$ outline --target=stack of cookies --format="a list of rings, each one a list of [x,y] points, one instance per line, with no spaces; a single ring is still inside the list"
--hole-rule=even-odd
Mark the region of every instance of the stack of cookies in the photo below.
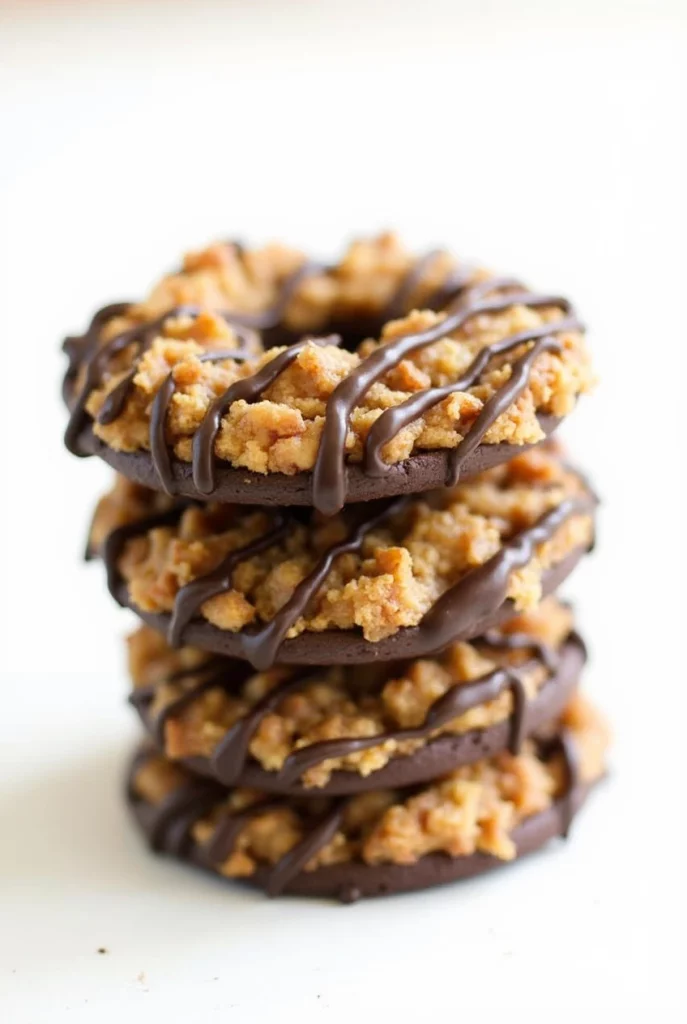
[[[71,413],[65,443],[76,456],[99,455],[117,471],[113,487],[96,506],[88,552],[104,562],[111,595],[143,623],[128,639],[132,699],[146,735],[130,766],[126,794],[135,820],[153,849],[276,893],[331,895],[343,901],[437,884],[501,866],[568,832],[573,817],[604,770],[607,727],[578,689],[586,650],[558,588],[593,544],[596,499],[584,477],[564,459],[550,436],[593,382],[582,326],[568,301],[460,262],[441,249],[416,259],[390,234],[352,244],[338,264],[320,264],[282,245],[253,250],[226,241],[186,256],[180,269],[164,277],[144,301],[118,302],[97,312],[83,336],[67,338],[64,394]]]

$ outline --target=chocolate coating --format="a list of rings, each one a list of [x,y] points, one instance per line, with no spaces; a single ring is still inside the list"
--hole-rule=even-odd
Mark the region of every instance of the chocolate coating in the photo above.
[[[222,419],[234,402],[257,403],[309,342],[334,346],[367,336],[379,337],[384,323],[400,315],[437,253],[430,253],[415,263],[381,312],[376,324],[356,320],[328,324],[329,338],[292,337],[283,320],[291,297],[305,278],[328,271],[319,263],[305,263],[283,282],[273,307],[258,314],[217,311],[235,330],[241,347],[236,356],[242,360],[254,344],[256,330],[261,330],[266,348],[282,341],[287,347],[263,367],[235,382],[211,402],[192,440],[192,464],[174,469],[166,447],[165,418],[176,383],[169,373],[151,412],[148,453],[138,453],[148,465],[136,475],[135,459],[119,456],[115,468],[140,483],[184,496],[265,504],[311,504],[327,517],[341,510],[346,503],[453,485],[464,476],[488,468],[479,452],[488,430],[527,388],[535,362],[543,352],[561,353],[560,333],[584,330],[569,301],[559,296],[533,293],[513,278],[493,277],[475,282],[464,268],[457,270],[427,302],[446,315],[433,325],[389,340],[364,357],[356,367],[338,383],[326,400],[321,435],[313,469],[299,480],[278,475],[257,492],[252,475],[241,471],[223,486],[218,479],[215,443]],[[492,342],[476,354],[459,379],[442,386],[425,388],[397,406],[383,411],[365,438],[362,465],[347,466],[346,443],[352,414],[376,382],[407,359],[484,314],[503,312],[515,304],[535,310],[555,306],[563,312],[559,318]],[[71,416],[64,439],[69,450],[80,457],[96,453],[106,456],[108,446],[94,447],[86,407],[90,393],[101,385],[111,359],[131,347],[136,350],[133,366],[108,394],[96,418],[101,425],[110,424],[122,414],[133,389],[138,362],[164,328],[165,321],[177,315],[199,316],[200,307],[186,306],[171,309],[150,322],[134,325],[100,345],[100,331],[124,304],[116,304],[96,313],[84,336],[64,342],[69,359],[65,388]],[[515,353],[525,344],[532,347],[511,362],[511,376],[495,390],[454,450],[432,453],[436,459],[415,471],[386,464],[382,455],[385,444],[403,428],[453,394],[477,386],[493,360]],[[510,458],[519,448],[503,444],[491,457]],[[82,387],[74,390],[81,366],[84,371]],[[422,455],[407,460],[412,468]]]
[[[335,770],[326,786],[316,788],[304,786],[298,777],[292,778],[282,772],[268,771],[247,755],[237,778],[223,777],[222,758],[197,756],[180,759],[181,764],[198,774],[214,778],[224,783],[292,796],[345,795],[377,789],[394,788],[427,782],[458,767],[493,755],[510,747],[516,752],[522,740],[536,732],[544,724],[557,718],[569,700],[577,684],[585,659],[585,649],[580,637],[573,632],[557,653],[556,662],[551,675],[533,698],[525,703],[517,732],[517,742],[512,744],[512,720],[505,720],[483,729],[476,729],[460,734],[439,736],[411,754],[395,756],[383,767],[365,777],[354,771]],[[162,747],[161,722],[149,713],[150,701],[137,699],[135,691],[132,701],[149,733]],[[466,694],[472,684],[466,682],[453,689]],[[202,689],[218,685],[217,675],[208,682]],[[183,706],[195,697],[187,694],[180,699]],[[377,737],[377,742],[383,742],[387,734]],[[305,681],[299,677],[296,684],[303,686]],[[228,661],[226,665],[230,672],[234,663]],[[345,746],[346,740],[336,741]]]
[[[279,648],[278,661],[283,664],[317,665],[346,664],[359,664],[378,660],[387,661],[426,656],[442,649],[442,645],[433,645],[421,626],[403,628],[386,639],[375,642],[368,641],[357,631],[304,632],[293,638],[284,640]],[[186,626],[184,633],[184,643],[212,653],[239,658],[244,656],[240,634],[222,630],[202,619],[195,619]],[[168,635],[171,619],[171,614],[144,612],[130,599],[126,583],[121,580],[112,580],[111,591],[120,604],[130,608],[145,623],[163,634]],[[542,573],[542,587],[544,595],[554,592],[572,571],[586,552],[578,547],[550,569]],[[505,621],[514,614],[513,602],[507,599],[489,616],[473,623],[466,632],[458,632],[446,643],[470,639]]]
[[[262,867],[247,878],[225,880],[243,882],[274,895],[283,894],[333,897],[346,904],[362,898],[423,889],[478,875],[510,863],[484,853],[453,857],[440,853],[426,855],[411,865],[386,864],[368,865],[361,862],[348,862],[322,867],[310,872],[299,870],[304,855],[312,855],[313,847],[324,844],[338,821],[337,810],[323,821],[318,834],[310,833],[307,850],[301,845],[291,852],[296,854],[281,873],[272,868]],[[176,822],[172,813],[168,814],[165,827],[160,828],[160,810],[137,799],[129,791],[128,798],[133,814],[152,848],[158,852],[166,852],[215,874],[207,852],[192,841],[188,835],[190,824],[187,801],[180,796],[181,813]],[[571,789],[548,809],[521,822],[511,834],[516,846],[518,859],[540,848],[549,840],[566,832],[571,818],[581,807],[592,786],[575,781]]]
[[[313,472],[301,473],[290,476],[277,473],[261,474],[238,468],[217,459],[214,468],[214,488],[207,492],[199,491],[194,482],[192,464],[170,457],[169,462],[170,479],[174,483],[167,489],[180,497],[224,503],[253,504],[268,506],[312,506]],[[353,463],[346,466],[347,501],[351,503],[424,492],[445,486],[452,454],[450,450],[417,453],[403,462],[388,466],[383,476],[373,477],[367,474],[362,465]],[[93,434],[91,425],[87,424],[81,429],[78,442],[81,452],[100,457],[114,469],[135,483],[157,490],[161,487],[159,475],[149,451],[123,452],[112,449]],[[534,445],[480,444],[462,463],[461,480],[471,478],[484,471],[508,461]],[[551,436],[562,420],[551,416],[540,416],[539,422],[545,436]]]

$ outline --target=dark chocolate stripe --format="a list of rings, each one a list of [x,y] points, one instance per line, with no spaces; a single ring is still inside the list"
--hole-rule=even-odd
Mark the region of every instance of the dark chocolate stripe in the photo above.
[[[275,382],[283,371],[294,362],[297,357],[309,344],[326,345],[336,345],[341,340],[337,335],[318,339],[307,337],[286,349],[267,363],[252,376],[235,382],[218,398],[210,405],[200,426],[193,437],[192,461],[194,485],[201,494],[210,494],[215,487],[214,445],[224,415],[233,403],[240,400],[250,403],[257,401],[266,389]]]
[[[469,683],[456,683],[429,708],[424,721],[420,726],[383,732],[373,736],[344,738],[314,743],[292,752],[286,759],[277,777],[287,785],[301,777],[306,770],[325,760],[343,757],[381,745],[389,741],[420,740],[475,707],[496,699],[507,689],[511,691],[513,702],[509,748],[513,754],[517,754],[522,744],[526,694],[520,674],[514,670],[499,669]]]
[[[179,849],[182,837],[179,833],[186,834],[195,821],[209,811],[219,798],[219,790],[205,781],[191,781],[174,790],[155,807],[155,813],[151,823],[149,837],[151,848],[157,851],[168,850],[172,853]],[[173,848],[170,849],[170,841],[173,835]]]
[[[529,563],[534,555],[536,547],[551,539],[557,530],[572,516],[590,514],[598,501],[595,497],[589,490],[585,496],[565,499],[557,506],[545,513],[531,526],[521,531],[513,538],[503,543],[499,551],[489,560],[468,572],[459,582],[444,593],[422,619],[418,628],[425,641],[426,653],[441,651],[458,635],[478,635],[491,615],[506,599],[511,573]]]
[[[437,600],[415,629],[423,639],[422,652],[429,654],[444,650],[458,636],[479,636],[491,617],[505,601],[511,573],[531,560],[537,546],[551,539],[557,530],[572,516],[590,514],[598,501],[589,489],[584,495],[566,499],[506,542],[492,558],[469,572]],[[367,513],[374,504],[375,509],[353,529],[350,535],[324,553],[312,571],[294,590],[291,597],[272,619],[256,630],[245,630],[236,634],[241,656],[261,671],[274,664],[288,632],[304,612],[340,555],[360,552],[366,534],[396,514],[408,504],[408,497],[388,503],[372,502],[361,508]],[[240,562],[275,544],[288,533],[292,519],[284,519],[271,531],[245,547],[229,554],[215,570],[190,582],[178,592],[168,631],[168,641],[174,646],[181,642],[184,629],[205,601],[232,588],[232,572]],[[117,597],[118,568],[117,561],[127,539],[178,519],[184,507],[179,507],[116,530],[106,540],[104,554],[110,591]]]
[[[342,801],[336,804],[333,810],[323,817],[308,835],[274,865],[269,873],[266,887],[268,895],[272,897],[279,895],[286,888],[290,881],[300,873],[311,859],[325,847],[333,838],[340,827],[343,818],[346,802]]]
[[[287,536],[291,523],[280,515],[273,526],[267,533],[236,551],[229,552],[213,571],[190,582],[181,588],[176,595],[167,638],[170,646],[177,646],[181,644],[184,629],[203,604],[211,598],[232,589],[234,569],[242,562],[269,549]]]
[[[535,659],[516,668],[500,668],[476,680],[453,683],[450,689],[430,706],[421,726],[407,729],[388,730],[369,737],[348,737],[311,744],[292,753],[275,776],[287,786],[309,768],[327,759],[340,757],[380,745],[391,739],[426,739],[431,732],[475,707],[495,699],[507,688],[513,695],[509,749],[516,755],[521,746],[525,721],[526,695],[520,676],[536,666],[538,660],[551,674],[557,669],[560,659],[557,651],[525,634],[503,635],[492,632],[472,642],[477,646],[484,645],[503,650],[534,650]],[[264,717],[277,709],[282,700],[322,675],[319,670],[303,674],[296,673],[273,688],[227,731],[212,755],[213,775],[228,787],[238,784],[250,758],[250,743]],[[248,674],[247,667],[236,676],[234,666],[238,668],[244,663],[228,661],[223,671],[216,670],[163,709],[150,723],[156,742],[164,750],[164,727],[167,721],[208,690],[218,686],[228,690],[245,681]],[[130,698],[132,704],[140,708],[152,702],[156,688],[155,684],[134,691]],[[176,678],[193,678],[203,672],[202,668],[174,674]]]
[[[212,762],[215,774],[225,785],[231,786],[238,782],[249,758],[249,750],[250,742],[264,717],[273,711],[286,696],[308,684],[309,680],[316,678],[322,673],[312,672],[305,675],[296,674],[273,688],[241,719],[233,725],[219,743],[212,756]]]
[[[339,801],[305,836],[301,841],[272,866],[265,868],[267,876],[267,891],[270,896],[277,896],[304,867],[333,837],[340,826],[345,806],[344,801]],[[231,855],[242,831],[251,820],[267,812],[288,806],[282,799],[253,805],[242,812],[235,814],[226,813],[217,826],[210,841],[203,850],[203,858],[213,867],[218,867]]]
[[[166,418],[170,403],[176,389],[173,370],[171,371],[160,386],[151,405],[149,435],[150,450],[154,468],[164,492],[171,496],[175,494],[174,479],[171,464],[171,454],[166,441],[165,432]],[[218,362],[227,359],[242,361],[247,358],[247,352],[240,350],[228,350],[217,352],[208,352],[198,356],[199,362]]]
[[[563,756],[566,774],[565,790],[560,803],[561,809],[561,833],[564,838],[568,837],[576,809],[575,802],[575,795],[580,783],[580,761],[578,748],[573,735],[568,729],[563,728],[557,738],[557,746]]]
[[[502,311],[519,302],[531,308],[555,306],[569,314],[571,304],[559,297],[532,294],[513,278],[495,277],[470,284],[470,271],[459,267],[425,303],[429,309],[443,302],[448,314],[442,322],[425,331],[411,333],[379,347],[340,383],[326,402],[325,420],[312,479],[312,504],[327,516],[342,509],[346,495],[345,448],[350,416],[372,385],[407,356],[443,338],[479,314]],[[544,350],[557,351],[553,336],[561,330],[582,328],[575,318],[569,317],[543,327],[513,336],[486,348],[476,358],[467,375],[454,385],[428,389],[378,417],[365,444],[363,473],[377,478],[392,469],[381,457],[381,448],[404,426],[454,392],[474,386],[491,359],[528,341],[535,341],[534,347],[515,364],[510,378],[485,405],[474,424],[450,456],[446,483],[456,483],[463,465],[496,420],[526,388],[534,361]],[[299,354],[305,341],[299,340],[249,378],[237,382],[210,406],[193,440],[192,477],[197,492],[209,495],[215,488],[214,445],[223,417],[234,401],[255,402]],[[65,441],[70,450],[80,455],[78,436],[83,425],[88,395],[100,382],[109,359],[132,343],[138,345],[138,360],[166,318],[186,312],[197,316],[197,307],[177,307],[151,323],[137,325],[97,349],[97,328],[91,328],[91,340],[86,349],[86,381],[73,407]],[[220,313],[238,332],[251,328],[267,331],[278,327],[300,282],[312,274],[331,272],[331,268],[308,262],[286,280],[274,306],[260,314]],[[162,486],[171,493],[174,484],[170,455],[165,446],[164,417],[160,412],[168,405],[170,383],[166,380],[151,430],[152,459]],[[432,252],[417,261],[401,282],[381,316],[380,324],[401,314],[438,252]],[[124,409],[137,369],[136,364],[106,397],[97,419],[102,424],[113,422]],[[71,343],[68,375],[73,375],[79,347]],[[317,344],[334,344],[333,338],[318,339]],[[509,294],[491,295],[500,290]]]
[[[96,312],[93,316],[85,333],[80,336],[72,336],[65,338],[62,348],[68,358],[68,367],[65,377],[65,382],[71,382],[85,358],[89,357],[98,343],[100,331],[110,320],[123,315],[129,310],[133,303],[129,301],[110,303]]]
[[[253,817],[258,817],[262,814],[283,807],[285,802],[279,800],[271,801],[253,804],[243,811],[234,814],[227,812],[223,815],[216,827],[210,840],[204,847],[204,855],[208,862],[214,866],[220,865],[230,856],[234,849],[239,835],[243,829]]]
[[[522,650],[533,650],[537,659],[542,662],[550,673],[555,672],[559,664],[559,652],[552,646],[526,633],[505,633],[500,630],[494,629],[488,631],[471,642],[474,646],[486,646],[493,649],[502,649],[511,651]],[[582,640],[575,634],[580,644]]]
[[[208,781],[190,783],[175,791],[158,806],[151,806],[137,796],[132,785],[136,766],[141,761],[137,757],[131,770],[128,793],[152,848],[192,859],[196,863],[217,871],[234,850],[242,831],[253,818],[280,808],[298,808],[298,804],[282,798],[255,804],[236,814],[224,811],[209,842],[203,846],[191,843],[189,833],[192,825],[226,798],[227,791]],[[303,876],[304,868],[333,838],[341,826],[348,802],[343,798],[333,803],[329,811],[308,829],[303,839],[274,865],[260,865],[254,878],[272,897],[286,891],[296,879]],[[544,759],[562,753],[567,775],[564,791],[545,812],[525,818],[512,832],[518,847],[518,856],[522,852],[520,839],[540,820],[549,822],[552,811],[558,818],[558,833],[567,836],[574,816],[587,791],[579,776],[579,753],[574,735],[565,729],[540,743],[538,754]],[[342,873],[326,867],[315,871],[313,891],[317,891],[317,879]],[[346,901],[357,897],[355,887],[340,885],[335,888]],[[438,862],[445,864],[469,863],[470,858],[452,858],[441,854]],[[376,867],[360,864],[354,874],[367,870],[374,875]],[[419,860],[419,865],[438,859],[436,854]],[[391,873],[403,871],[402,867],[390,865]],[[536,846],[525,841],[522,845],[525,851]],[[488,863],[498,863],[498,859],[486,857]],[[480,863],[485,860],[484,855],[476,855]],[[545,835],[555,834],[548,826]],[[378,892],[386,891],[381,885]]]
[[[120,315],[130,308],[130,304],[114,304],[96,313],[84,338],[85,344],[82,354],[78,356],[79,363],[85,363],[86,369],[84,384],[72,407],[69,421],[65,434],[65,444],[72,453],[78,455],[85,454],[79,449],[78,438],[86,417],[85,407],[90,393],[100,385],[109,361],[131,345],[137,346],[137,355],[133,366],[105,398],[97,417],[98,423],[106,425],[115,421],[122,413],[132,389],[140,358],[152,344],[167,320],[182,316],[197,317],[202,312],[198,306],[183,305],[172,308],[154,320],[135,325],[111,339],[102,346],[98,345],[100,331],[106,322],[114,316]],[[254,336],[250,330],[241,324],[233,322],[232,314],[219,311],[217,315],[222,316],[237,334],[242,345],[247,345]],[[77,368],[70,363],[70,373],[74,376]],[[70,350],[76,353],[76,345]]]
[[[188,688],[178,697],[166,704],[151,721],[151,727],[154,740],[161,750],[165,750],[165,730],[167,722],[197,700],[205,692],[218,688],[231,692],[242,684],[250,673],[249,667],[237,661],[218,665],[211,662],[207,665],[176,673],[164,680],[163,683],[172,683],[177,680],[202,676],[195,685]],[[138,687],[129,695],[129,702],[137,709],[147,709],[153,702],[159,683],[154,683],[147,686]]]
[[[288,632],[295,624],[303,613],[332,568],[334,561],[342,555],[360,552],[367,534],[385,522],[407,505],[408,499],[402,498],[386,504],[379,511],[379,503],[368,503],[377,507],[354,528],[348,537],[327,550],[307,577],[298,584],[290,598],[268,623],[255,632],[244,632],[240,634],[242,656],[259,670],[267,669],[275,663],[280,648]]]
[[[379,347],[345,378],[335,388],[328,400],[318,453],[313,473],[313,505],[325,515],[333,515],[341,509],[346,501],[344,453],[351,414],[375,382],[395,367],[406,357],[440,340],[450,333],[461,328],[471,319],[483,313],[504,311],[513,305],[521,303],[531,308],[554,306],[569,312],[570,304],[561,297],[540,295],[523,292],[477,302],[448,315],[439,323],[423,331],[411,333]]]
[[[474,386],[493,358],[528,342],[535,342],[532,348],[513,364],[511,377],[486,404],[474,424],[452,454],[448,473],[447,486],[457,482],[461,466],[482,440],[487,431],[501,414],[506,411],[526,388],[533,363],[543,351],[560,351],[560,346],[552,337],[552,332],[580,329],[581,325],[575,318],[565,318],[554,324],[546,324],[506,338],[482,349],[463,376],[454,383],[422,391],[396,406],[384,411],[373,424],[366,439],[364,451],[364,470],[369,477],[381,477],[389,470],[389,464],[382,459],[381,449],[406,426],[451,395]]]

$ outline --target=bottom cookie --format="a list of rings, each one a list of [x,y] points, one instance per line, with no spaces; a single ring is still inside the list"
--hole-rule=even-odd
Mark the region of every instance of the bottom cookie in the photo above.
[[[226,877],[247,882],[274,896],[284,893],[335,897],[346,903],[359,898],[420,889],[484,872],[536,850],[552,837],[567,834],[571,821],[594,783],[603,775],[608,730],[600,716],[582,697],[576,696],[547,735],[526,743],[518,756],[506,753],[458,769],[429,784],[404,790],[378,790],[336,799],[321,797],[275,797],[247,789],[228,789],[211,780],[197,778],[148,747],[138,752],[130,769],[127,791],[132,810],[151,847]]]

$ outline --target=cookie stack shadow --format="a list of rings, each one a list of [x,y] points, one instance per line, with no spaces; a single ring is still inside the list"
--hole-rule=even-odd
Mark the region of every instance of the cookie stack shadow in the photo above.
[[[596,497],[549,437],[592,381],[582,327],[568,301],[458,263],[441,250],[415,260],[391,235],[353,244],[339,264],[322,266],[279,246],[250,251],[229,241],[192,254],[142,302],[117,302],[96,313],[85,335],[68,338],[64,396],[70,415],[65,444],[76,456],[99,455],[117,471],[113,488],[98,502],[89,537],[89,555],[104,562],[110,593],[142,621],[127,641],[133,703],[145,736],[128,769],[126,793],[132,814],[152,849],[270,893],[333,896],[343,901],[425,887],[494,870],[562,836],[603,771],[608,734],[602,717],[578,690],[587,652],[559,588],[593,545]]]

